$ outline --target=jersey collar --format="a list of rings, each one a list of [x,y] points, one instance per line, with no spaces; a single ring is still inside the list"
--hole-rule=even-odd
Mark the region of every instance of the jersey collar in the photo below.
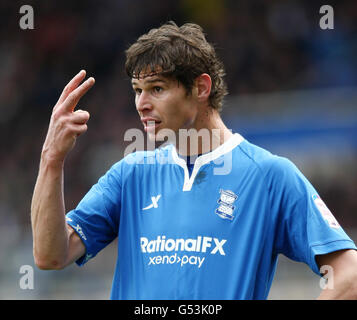
[[[186,161],[182,158],[178,156],[176,148],[173,145],[172,150],[172,158],[174,162],[178,165],[183,168],[184,172],[184,180],[183,191],[191,191],[196,176],[200,168],[204,165],[230,152],[241,143],[244,139],[240,134],[236,133],[224,143],[215,149],[198,157],[197,158],[194,164],[194,167],[191,176],[189,174]]]

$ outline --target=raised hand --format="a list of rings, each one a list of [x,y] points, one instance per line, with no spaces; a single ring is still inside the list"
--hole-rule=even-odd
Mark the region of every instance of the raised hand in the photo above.
[[[74,111],[81,97],[94,85],[95,81],[93,77],[89,78],[81,84],[87,74],[83,69],[67,84],[53,109],[45,142],[42,151],[42,155],[46,157],[47,160],[54,161],[59,163],[63,162],[66,156],[73,147],[74,147],[77,137],[87,131],[87,122],[90,116],[87,111],[79,110]]]

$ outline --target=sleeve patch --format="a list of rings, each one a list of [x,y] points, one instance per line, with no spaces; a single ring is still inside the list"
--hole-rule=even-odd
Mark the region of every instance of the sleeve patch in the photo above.
[[[326,220],[331,228],[340,228],[340,226],[336,219],[323,201],[320,197],[319,195],[315,194],[312,197],[313,200],[317,208],[321,214],[324,220]]]

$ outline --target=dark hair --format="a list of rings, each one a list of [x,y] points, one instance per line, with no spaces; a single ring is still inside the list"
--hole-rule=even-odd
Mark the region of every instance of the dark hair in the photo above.
[[[165,76],[174,78],[184,85],[188,93],[191,93],[194,81],[199,75],[205,73],[209,74],[212,80],[211,92],[209,98],[211,107],[219,111],[222,109],[223,99],[227,92],[227,88],[223,78],[225,74],[224,68],[222,63],[218,58],[214,48],[206,39],[202,29],[199,25],[191,23],[187,23],[179,27],[172,21],[170,21],[160,27],[151,30],[146,34],[139,37],[137,41],[126,50],[126,59],[125,68],[127,75],[131,78],[138,78],[144,72],[146,76],[159,73]]]

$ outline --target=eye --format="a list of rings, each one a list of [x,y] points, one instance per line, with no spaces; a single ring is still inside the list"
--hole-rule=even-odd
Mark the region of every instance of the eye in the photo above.
[[[140,95],[142,91],[142,89],[138,88],[133,88],[134,94],[136,95]]]
[[[153,87],[154,92],[156,93],[160,93],[163,89],[161,87],[157,86]]]

